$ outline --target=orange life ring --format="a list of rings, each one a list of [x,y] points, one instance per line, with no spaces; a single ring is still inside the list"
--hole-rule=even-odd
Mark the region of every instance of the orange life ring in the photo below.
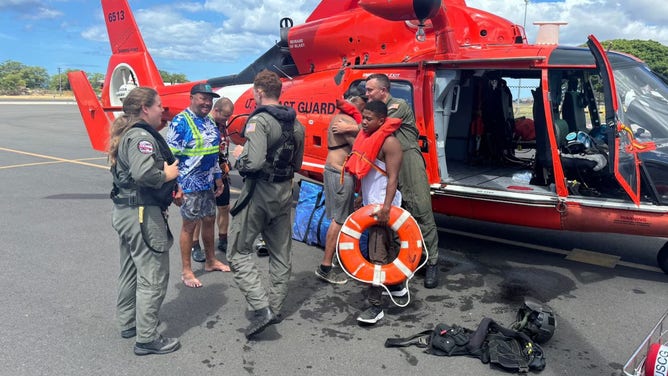
[[[338,236],[337,247],[337,254],[342,266],[350,276],[362,282],[371,283],[375,285],[394,285],[402,282],[412,277],[419,264],[423,250],[423,238],[417,222],[406,210],[396,206],[392,206],[388,226],[398,234],[401,242],[400,250],[395,260],[387,264],[381,265],[371,263],[363,255],[361,251],[359,241],[362,234],[366,229],[377,224],[374,214],[381,205],[372,204],[364,206],[350,215],[343,224]]]

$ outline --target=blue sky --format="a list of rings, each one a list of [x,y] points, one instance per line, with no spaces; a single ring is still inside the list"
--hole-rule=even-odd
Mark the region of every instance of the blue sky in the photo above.
[[[183,73],[191,80],[199,80],[238,72],[271,46],[279,38],[279,19],[290,16],[297,24],[303,22],[317,4],[318,0],[203,0],[196,1],[152,0],[129,0],[130,4],[148,47],[159,69],[174,73]],[[95,0],[0,0],[0,62],[13,59],[26,65],[43,67],[51,74],[58,73],[58,69],[80,69],[90,73],[105,73],[110,53],[100,2]],[[630,39],[650,39],[668,45],[668,3],[664,0],[636,0],[632,1],[592,0],[519,0],[467,0],[469,6],[498,14],[518,24],[523,24],[525,5],[527,10],[526,30],[530,42],[534,40],[537,30],[533,21],[568,21],[568,25],[561,29],[560,44],[582,44],[590,33],[602,40],[619,38]]]

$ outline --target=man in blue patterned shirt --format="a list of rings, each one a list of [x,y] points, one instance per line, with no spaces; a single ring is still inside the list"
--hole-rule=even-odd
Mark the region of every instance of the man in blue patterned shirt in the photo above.
[[[181,211],[183,222],[179,240],[182,262],[182,281],[188,287],[197,288],[203,285],[194,275],[191,263],[191,251],[193,244],[193,235],[196,224],[201,220],[201,232],[206,254],[205,271],[230,271],[229,267],[215,258],[214,239],[214,231],[216,209],[215,198],[223,192],[222,174],[218,162],[220,135],[213,119],[209,116],[213,103],[213,98],[220,96],[211,90],[211,85],[199,83],[193,86],[190,93],[190,106],[173,118],[166,137],[168,145],[179,161],[177,204],[182,198]]]

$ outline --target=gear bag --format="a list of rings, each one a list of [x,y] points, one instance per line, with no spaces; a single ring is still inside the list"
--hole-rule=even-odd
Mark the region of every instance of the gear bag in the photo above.
[[[326,236],[332,219],[326,217],[325,206],[325,202],[326,198],[323,191],[323,185],[305,180],[299,180],[300,189],[298,202],[295,209],[295,215],[292,228],[292,239],[308,244],[324,248],[326,244]],[[368,230],[365,230],[359,239],[360,249],[363,255],[368,258]]]
[[[385,343],[385,347],[405,347],[413,345],[424,348],[427,353],[439,356],[454,356],[463,355],[478,358],[484,363],[488,363],[506,371],[525,373],[529,371],[538,372],[545,368],[545,359],[542,349],[525,334],[514,330],[503,327],[489,318],[483,318],[478,327],[475,331],[456,325],[449,325],[440,323],[432,330],[427,330],[406,338],[388,338]]]
[[[292,239],[311,245],[325,247],[326,236],[331,220],[325,217],[325,199],[322,185],[305,180],[299,182],[300,188],[299,199],[295,211],[295,217],[292,229]]]

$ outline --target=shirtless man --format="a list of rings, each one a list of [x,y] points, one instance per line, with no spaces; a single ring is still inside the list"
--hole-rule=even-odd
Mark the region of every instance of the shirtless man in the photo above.
[[[361,111],[365,103],[362,98],[356,96],[348,98],[347,102],[336,102],[342,113],[335,115],[331,120],[327,135],[328,153],[323,175],[323,179],[325,194],[325,214],[331,221],[326,237],[325,249],[322,261],[315,271],[316,276],[332,284],[343,284],[348,281],[344,276],[332,269],[332,260],[336,249],[337,237],[342,225],[353,210],[355,183],[353,177],[347,173],[343,173],[343,184],[341,184],[342,169],[345,160],[351,150],[358,128],[349,126],[358,124],[361,120]],[[334,133],[332,129],[345,124],[354,129],[344,133]]]

